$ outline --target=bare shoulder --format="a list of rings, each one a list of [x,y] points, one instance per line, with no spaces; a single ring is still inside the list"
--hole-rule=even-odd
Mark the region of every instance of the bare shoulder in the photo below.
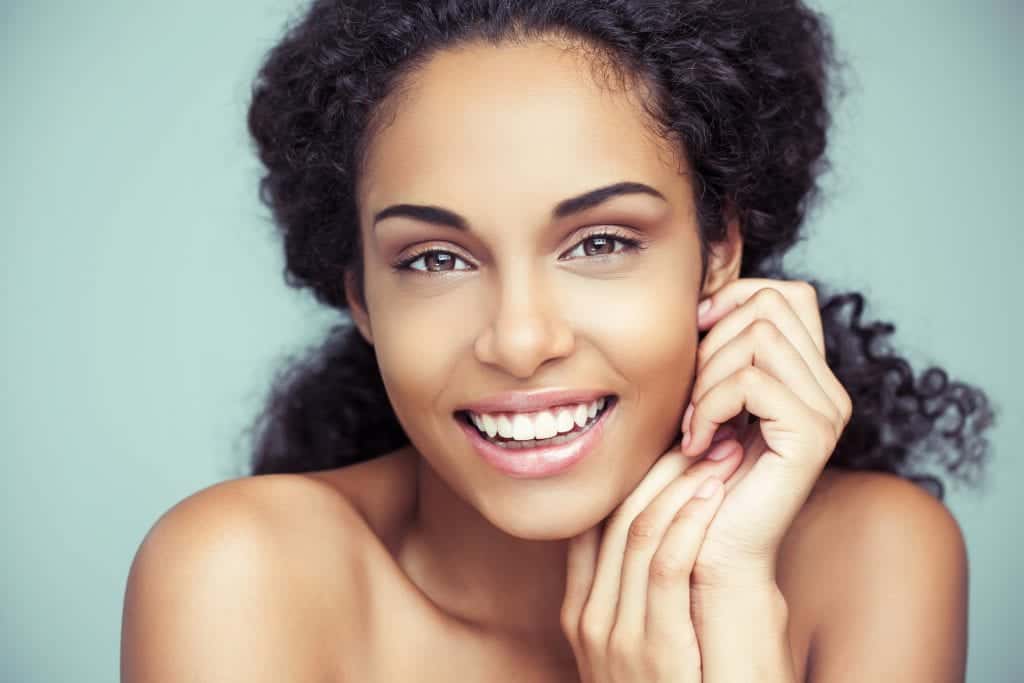
[[[784,549],[789,558],[786,581],[813,605],[810,680],[871,680],[899,674],[900,680],[961,681],[964,662],[967,585],[967,552],[960,526],[945,504],[911,481],[886,473],[827,470],[806,504]]]
[[[323,674],[324,659],[316,653],[318,627],[347,622],[342,618],[362,580],[357,558],[367,530],[356,510],[337,489],[316,478],[303,475],[265,475],[222,482],[191,495],[163,514],[150,530],[137,551],[127,580],[122,629],[122,681],[216,680],[221,681],[307,680]]]
[[[814,547],[831,555],[838,554],[846,563],[855,558],[868,558],[871,562],[884,561],[898,547],[907,547],[923,555],[956,553],[963,549],[963,539],[958,523],[943,503],[917,484],[892,474],[877,472],[838,470],[827,470],[820,479],[802,514],[805,531],[814,541]]]

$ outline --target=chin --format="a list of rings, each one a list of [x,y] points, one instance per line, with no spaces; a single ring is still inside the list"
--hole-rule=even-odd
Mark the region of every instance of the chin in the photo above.
[[[480,511],[494,526],[511,536],[525,540],[538,541],[554,541],[567,540],[585,532],[594,526],[601,523],[614,507],[614,501],[609,500],[606,505],[601,505],[599,498],[593,495],[580,495],[576,501],[557,500],[550,504],[545,504],[538,501],[534,504],[523,505],[491,506]]]

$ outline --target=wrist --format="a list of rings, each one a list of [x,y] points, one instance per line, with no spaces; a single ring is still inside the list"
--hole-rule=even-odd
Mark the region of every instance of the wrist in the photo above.
[[[731,596],[742,594],[761,596],[781,595],[773,566],[766,563],[762,566],[752,565],[744,566],[742,570],[728,571],[703,572],[691,576],[691,590],[715,598],[726,599]]]
[[[712,586],[691,587],[691,597],[696,617],[702,622],[726,622],[735,631],[735,619],[742,619],[744,623],[771,624],[787,625],[789,615],[788,604],[783,593],[774,580],[743,580]]]
[[[732,592],[721,586],[713,590],[692,594],[693,622],[700,643],[706,683],[733,683],[739,681],[754,681],[791,683],[795,677],[789,641],[789,608],[784,596],[775,582],[735,585]]]

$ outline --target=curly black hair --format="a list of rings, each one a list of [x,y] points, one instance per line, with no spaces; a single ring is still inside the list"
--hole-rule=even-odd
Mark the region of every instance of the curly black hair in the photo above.
[[[783,256],[798,240],[805,216],[820,196],[819,177],[829,166],[825,155],[832,97],[841,90],[840,69],[827,19],[795,0],[379,0],[314,0],[267,55],[253,86],[247,125],[265,169],[259,192],[282,235],[286,258],[285,281],[293,287],[309,287],[320,302],[345,312],[344,277],[350,271],[361,288],[362,270],[356,189],[367,146],[409,76],[436,52],[471,42],[562,38],[601,58],[602,65],[650,92],[644,106],[661,134],[672,140],[691,168],[704,261],[710,245],[725,237],[727,211],[738,217],[744,244],[740,277],[789,278],[781,265]],[[941,499],[945,493],[941,475],[972,482],[987,457],[988,443],[982,434],[993,422],[993,412],[983,391],[949,379],[943,368],[931,367],[919,375],[885,344],[893,324],[863,321],[864,297],[856,292],[826,295],[825,284],[805,277],[819,292],[828,364],[852,398],[854,412],[827,466],[889,472],[917,482]],[[252,474],[328,469],[371,459],[408,443],[387,397],[373,350],[349,321],[334,325],[323,344],[287,364],[274,383],[265,408],[253,424]]]

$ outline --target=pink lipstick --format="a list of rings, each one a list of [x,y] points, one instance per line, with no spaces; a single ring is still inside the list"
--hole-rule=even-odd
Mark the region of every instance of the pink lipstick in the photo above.
[[[618,402],[617,397],[610,397],[598,418],[576,433],[576,437],[562,444],[527,448],[506,448],[485,438],[468,420],[464,414],[459,415],[456,420],[478,455],[502,473],[517,478],[541,478],[555,475],[568,469],[595,449],[601,439],[607,423],[614,413]]]

